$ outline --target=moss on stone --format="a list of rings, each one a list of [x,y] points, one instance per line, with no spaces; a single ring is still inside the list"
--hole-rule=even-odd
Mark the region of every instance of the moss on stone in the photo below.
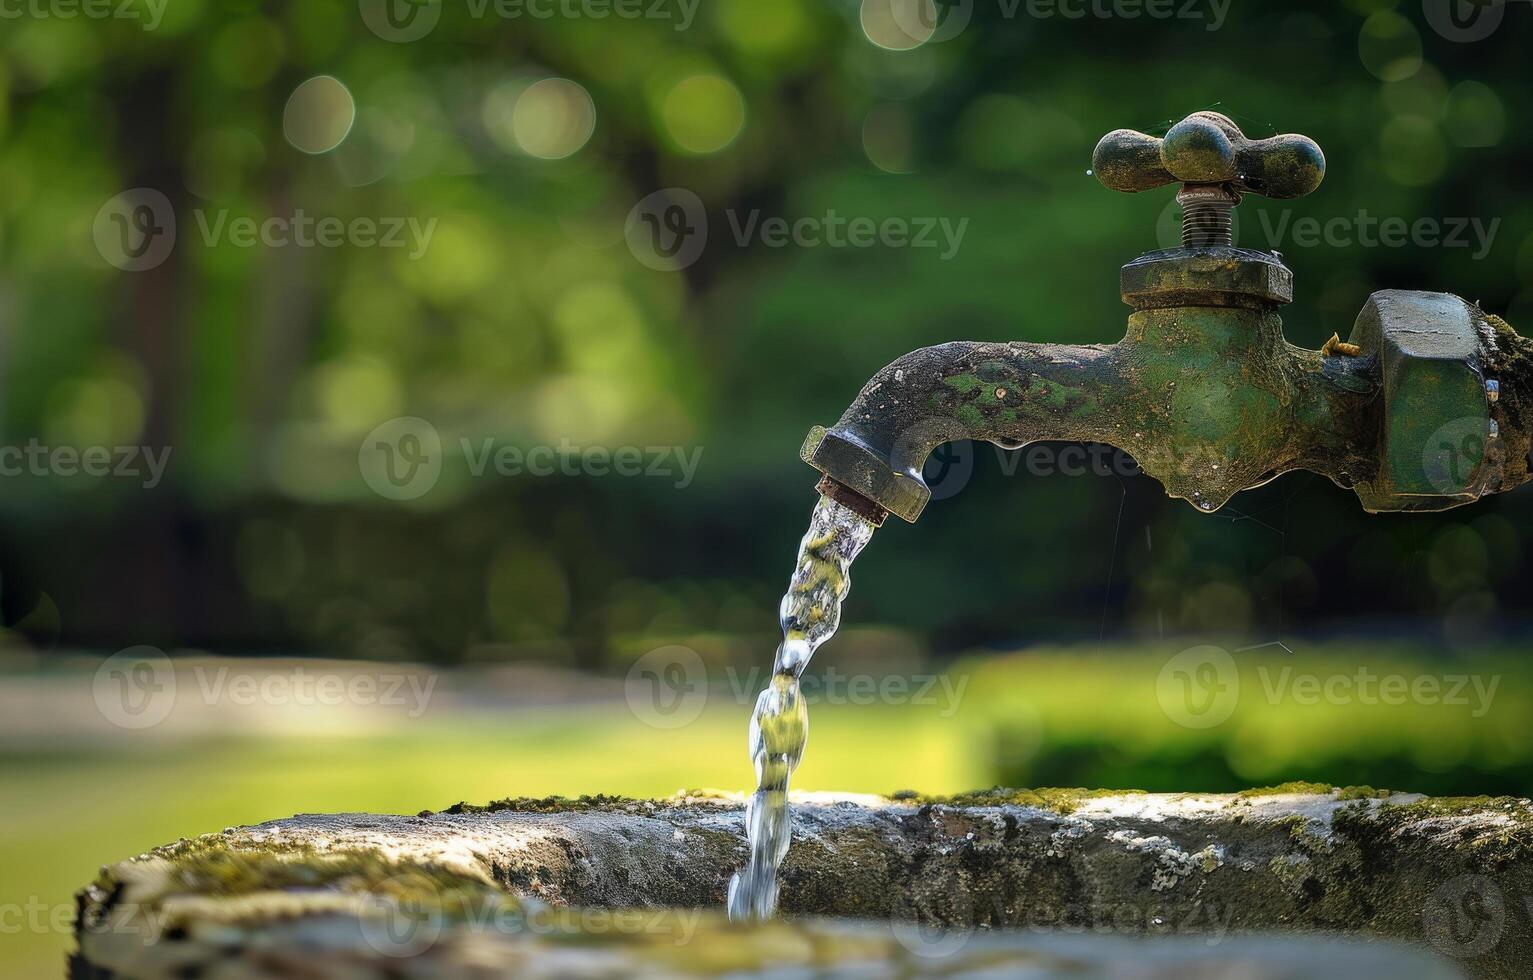
[[[1333,795],[1337,801],[1345,801],[1369,799],[1386,799],[1393,795],[1394,791],[1387,789],[1379,789],[1365,785],[1355,785],[1338,787],[1331,784],[1306,781],[1291,781],[1271,786],[1254,788],[1243,791],[1237,795],[1237,800],[1244,800],[1281,795]]]
[[[167,861],[173,870],[157,883],[152,895],[138,896],[139,900],[157,901],[177,893],[232,899],[264,892],[309,891],[322,890],[352,894],[371,893],[406,899],[449,911],[490,894],[510,898],[493,885],[453,869],[417,859],[395,862],[374,849],[318,849],[308,843],[266,839],[256,843],[214,834],[159,847],[145,857]]]
[[[989,790],[946,796],[925,796],[912,794],[911,798],[920,804],[963,807],[1015,805],[1032,807],[1066,815],[1074,813],[1084,800],[1126,795],[1145,795],[1144,790],[1092,790],[1084,788],[1049,788],[1017,789],[996,787]]]
[[[1338,801],[1346,801],[1368,799],[1386,799],[1393,795],[1393,791],[1386,789],[1378,789],[1365,785],[1349,786],[1337,789],[1336,793]]]
[[[1448,816],[1461,816],[1494,812],[1512,817],[1523,829],[1533,828],[1533,811],[1528,800],[1506,796],[1474,796],[1470,797],[1447,797],[1427,798],[1393,807],[1391,812],[1408,819]]]
[[[641,805],[646,802],[627,797],[598,794],[572,798],[553,796],[538,798],[520,797],[495,800],[483,805],[478,805],[459,802],[441,812],[453,815],[480,813],[509,812],[551,814],[600,810],[626,809]],[[422,816],[430,815],[430,811],[422,811]]]
[[[1263,787],[1248,789],[1238,794],[1238,798],[1252,798],[1282,795],[1329,795],[1335,789],[1331,784],[1303,781],[1291,781],[1284,783]]]

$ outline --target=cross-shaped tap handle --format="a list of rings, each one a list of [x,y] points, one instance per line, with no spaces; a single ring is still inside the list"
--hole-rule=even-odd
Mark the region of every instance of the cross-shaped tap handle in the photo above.
[[[1307,137],[1291,133],[1254,141],[1246,138],[1234,121],[1219,113],[1201,110],[1176,123],[1162,139],[1124,128],[1104,135],[1093,153],[1093,174],[1110,190],[1131,193],[1179,182],[1185,185],[1218,185],[1236,194],[1253,193],[1276,199],[1296,199],[1317,189],[1325,174],[1325,159],[1318,145]]]

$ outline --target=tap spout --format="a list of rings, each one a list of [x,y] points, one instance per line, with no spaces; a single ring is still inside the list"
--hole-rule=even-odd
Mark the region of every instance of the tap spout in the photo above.
[[[1208,513],[1219,509],[1234,495],[1296,468],[1319,472],[1346,488],[1377,477],[1380,388],[1375,358],[1301,349],[1284,340],[1281,320],[1271,308],[1188,306],[1144,309],[1130,315],[1125,338],[1115,345],[954,342],[910,352],[877,373],[833,427],[812,429],[801,451],[802,458],[844,487],[907,521],[915,521],[931,496],[921,471],[933,449],[952,440],[984,440],[1012,450],[1038,441],[1080,441],[1107,444],[1126,452],[1171,494]]]
[[[844,487],[907,521],[915,521],[931,496],[921,471],[934,449],[954,440],[973,439],[1013,448],[1044,440],[1115,441],[1110,405],[1122,385],[1112,347],[960,341],[920,349],[903,356],[876,373],[833,428],[812,428],[801,452],[802,458]]]

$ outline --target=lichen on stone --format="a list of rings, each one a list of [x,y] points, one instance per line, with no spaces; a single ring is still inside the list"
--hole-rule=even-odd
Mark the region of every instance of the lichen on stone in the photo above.
[[[1074,813],[1085,800],[1128,795],[1146,795],[1144,790],[1091,790],[1083,788],[1048,788],[1018,789],[995,787],[989,790],[946,796],[914,796],[915,801],[925,804],[958,807],[1023,806],[1046,810],[1066,816]]]
[[[478,805],[460,801],[441,812],[452,815],[504,812],[537,813],[548,814],[597,810],[622,809],[640,805],[648,802],[620,796],[598,794],[569,798],[557,795],[539,798],[525,797],[505,798]],[[430,815],[430,811],[423,811],[422,815]]]

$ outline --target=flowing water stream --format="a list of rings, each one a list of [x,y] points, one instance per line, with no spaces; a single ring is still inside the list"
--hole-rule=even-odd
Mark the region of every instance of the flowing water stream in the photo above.
[[[750,752],[757,775],[757,788],[747,804],[746,825],[750,849],[749,864],[731,879],[728,894],[728,915],[737,920],[770,918],[776,910],[778,892],[777,873],[791,840],[791,819],[788,807],[789,781],[802,756],[808,733],[807,707],[800,692],[799,678],[817,648],[834,634],[839,624],[841,605],[849,589],[849,566],[877,529],[874,523],[828,497],[822,497],[814,510],[808,530],[801,543],[790,585],[780,604],[780,620],[783,638],[776,653],[771,681],[758,697],[749,729]]]

